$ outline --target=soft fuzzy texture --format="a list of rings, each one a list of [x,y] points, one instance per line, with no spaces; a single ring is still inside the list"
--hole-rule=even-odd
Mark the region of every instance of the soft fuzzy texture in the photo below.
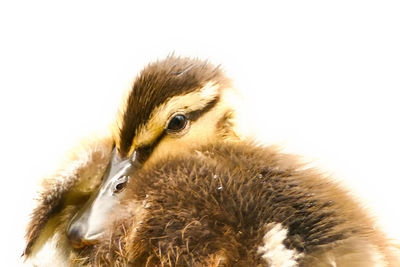
[[[294,159],[271,148],[265,148],[239,139],[240,133],[236,131],[235,112],[229,100],[233,89],[230,82],[219,68],[201,60],[171,56],[147,66],[136,79],[112,130],[113,138],[93,140],[75,153],[66,166],[45,181],[45,188],[40,197],[27,230],[25,256],[38,266],[62,266],[81,265],[104,266],[219,266],[276,266],[283,262],[290,266],[399,266],[390,249],[389,243],[356,201],[335,183],[312,170],[307,170]],[[106,227],[110,231],[98,244],[80,249],[73,249],[66,234],[71,218],[83,208],[89,197],[99,186],[113,147],[122,159],[135,151],[142,168],[131,175],[127,188],[117,196],[121,203],[115,206]],[[186,115],[187,122],[180,132],[168,131],[168,124],[176,114]]]
[[[58,171],[43,181],[43,188],[37,200],[37,205],[31,215],[31,219],[27,227],[26,236],[27,243],[24,253],[25,257],[29,258],[42,250],[42,247],[47,247],[46,243],[53,244],[51,253],[58,254],[67,259],[69,258],[69,251],[72,251],[65,234],[66,229],[69,221],[76,212],[86,201],[91,194],[99,184],[105,168],[110,158],[112,146],[112,140],[108,137],[104,137],[84,142],[69,155],[69,157]],[[53,256],[43,255],[39,257],[48,257],[50,263]],[[55,250],[66,250],[59,253]]]
[[[79,263],[100,266],[270,266],[258,248],[266,243],[265,236],[271,229],[270,225],[278,223],[288,231],[283,243],[286,249],[294,251],[303,256],[289,259],[298,261],[296,266],[387,266],[396,266],[394,256],[390,255],[389,244],[382,233],[375,229],[373,221],[366,215],[362,208],[347,193],[335,183],[312,170],[305,169],[290,157],[279,153],[270,148],[259,147],[251,143],[228,144],[221,143],[199,149],[195,154],[189,154],[162,161],[149,170],[143,170],[132,177],[125,193],[122,208],[113,216],[114,220],[109,236],[93,247],[80,251]],[[133,223],[136,213],[141,218]],[[136,211],[129,216],[125,216],[132,210]]]

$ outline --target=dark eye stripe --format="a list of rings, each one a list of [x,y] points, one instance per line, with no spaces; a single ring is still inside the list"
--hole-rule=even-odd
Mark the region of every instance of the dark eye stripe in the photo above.
[[[148,158],[151,154],[154,149],[162,139],[166,133],[165,130],[164,130],[151,145],[145,145],[137,148],[138,161],[142,163],[144,163]]]
[[[146,161],[147,159],[151,154],[154,149],[162,139],[167,133],[167,130],[164,130],[151,145],[147,145],[143,146],[137,148],[137,155],[139,156],[138,160],[142,163]],[[204,114],[213,108],[218,103],[219,99],[219,96],[208,103],[207,102],[206,106],[199,110],[193,111],[185,115],[190,121],[195,121],[199,118]]]
[[[192,121],[196,121],[199,118],[205,113],[212,109],[214,107],[215,107],[219,100],[219,97],[216,97],[216,98],[206,104],[202,109],[193,111],[188,113],[187,116],[188,119]]]

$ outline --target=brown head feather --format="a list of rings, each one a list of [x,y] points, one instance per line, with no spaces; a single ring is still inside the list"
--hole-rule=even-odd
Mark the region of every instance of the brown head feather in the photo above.
[[[199,89],[209,82],[215,82],[219,84],[225,83],[226,79],[219,67],[214,66],[208,62],[195,59],[174,57],[170,56],[164,60],[153,63],[147,66],[136,79],[126,102],[126,107],[120,120],[118,141],[120,154],[126,155],[130,149],[137,129],[148,121],[152,111],[167,100],[172,97],[189,93]]]

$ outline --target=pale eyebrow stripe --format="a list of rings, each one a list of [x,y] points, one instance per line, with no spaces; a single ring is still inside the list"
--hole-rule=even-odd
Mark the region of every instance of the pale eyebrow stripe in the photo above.
[[[216,106],[216,105],[219,101],[219,99],[221,98],[217,97],[215,98],[206,104],[203,108],[198,110],[194,110],[188,113],[187,116],[191,121],[195,121],[199,118],[204,114],[206,113]]]
[[[219,91],[219,85],[214,82],[208,82],[207,84],[200,88],[196,91],[183,95],[176,96],[172,97],[167,101],[163,104],[155,108],[148,120],[143,124],[147,124],[151,125],[152,123],[157,124],[157,120],[160,120],[160,123],[167,120],[173,111],[179,111],[179,109],[189,112],[202,109],[211,101],[218,97]]]

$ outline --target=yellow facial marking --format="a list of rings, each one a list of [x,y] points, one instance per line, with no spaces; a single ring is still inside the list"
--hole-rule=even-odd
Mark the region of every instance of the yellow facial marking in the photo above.
[[[207,144],[214,143],[218,141],[225,140],[230,136],[222,137],[217,130],[218,121],[226,112],[229,108],[223,102],[219,102],[210,112],[205,113],[189,126],[190,127],[186,133],[178,137],[174,135],[166,135],[160,143],[154,149],[151,156],[143,167],[151,167],[156,162],[174,155],[181,155],[185,153],[190,153],[200,146]]]
[[[219,86],[214,82],[208,82],[206,85],[193,92],[183,95],[173,97],[163,104],[155,108],[152,112],[147,123],[136,131],[135,137],[132,143],[132,146],[128,154],[129,156],[139,145],[148,145],[153,143],[164,130],[172,116],[179,113],[186,114],[192,111],[200,110],[217,97],[219,93]]]

